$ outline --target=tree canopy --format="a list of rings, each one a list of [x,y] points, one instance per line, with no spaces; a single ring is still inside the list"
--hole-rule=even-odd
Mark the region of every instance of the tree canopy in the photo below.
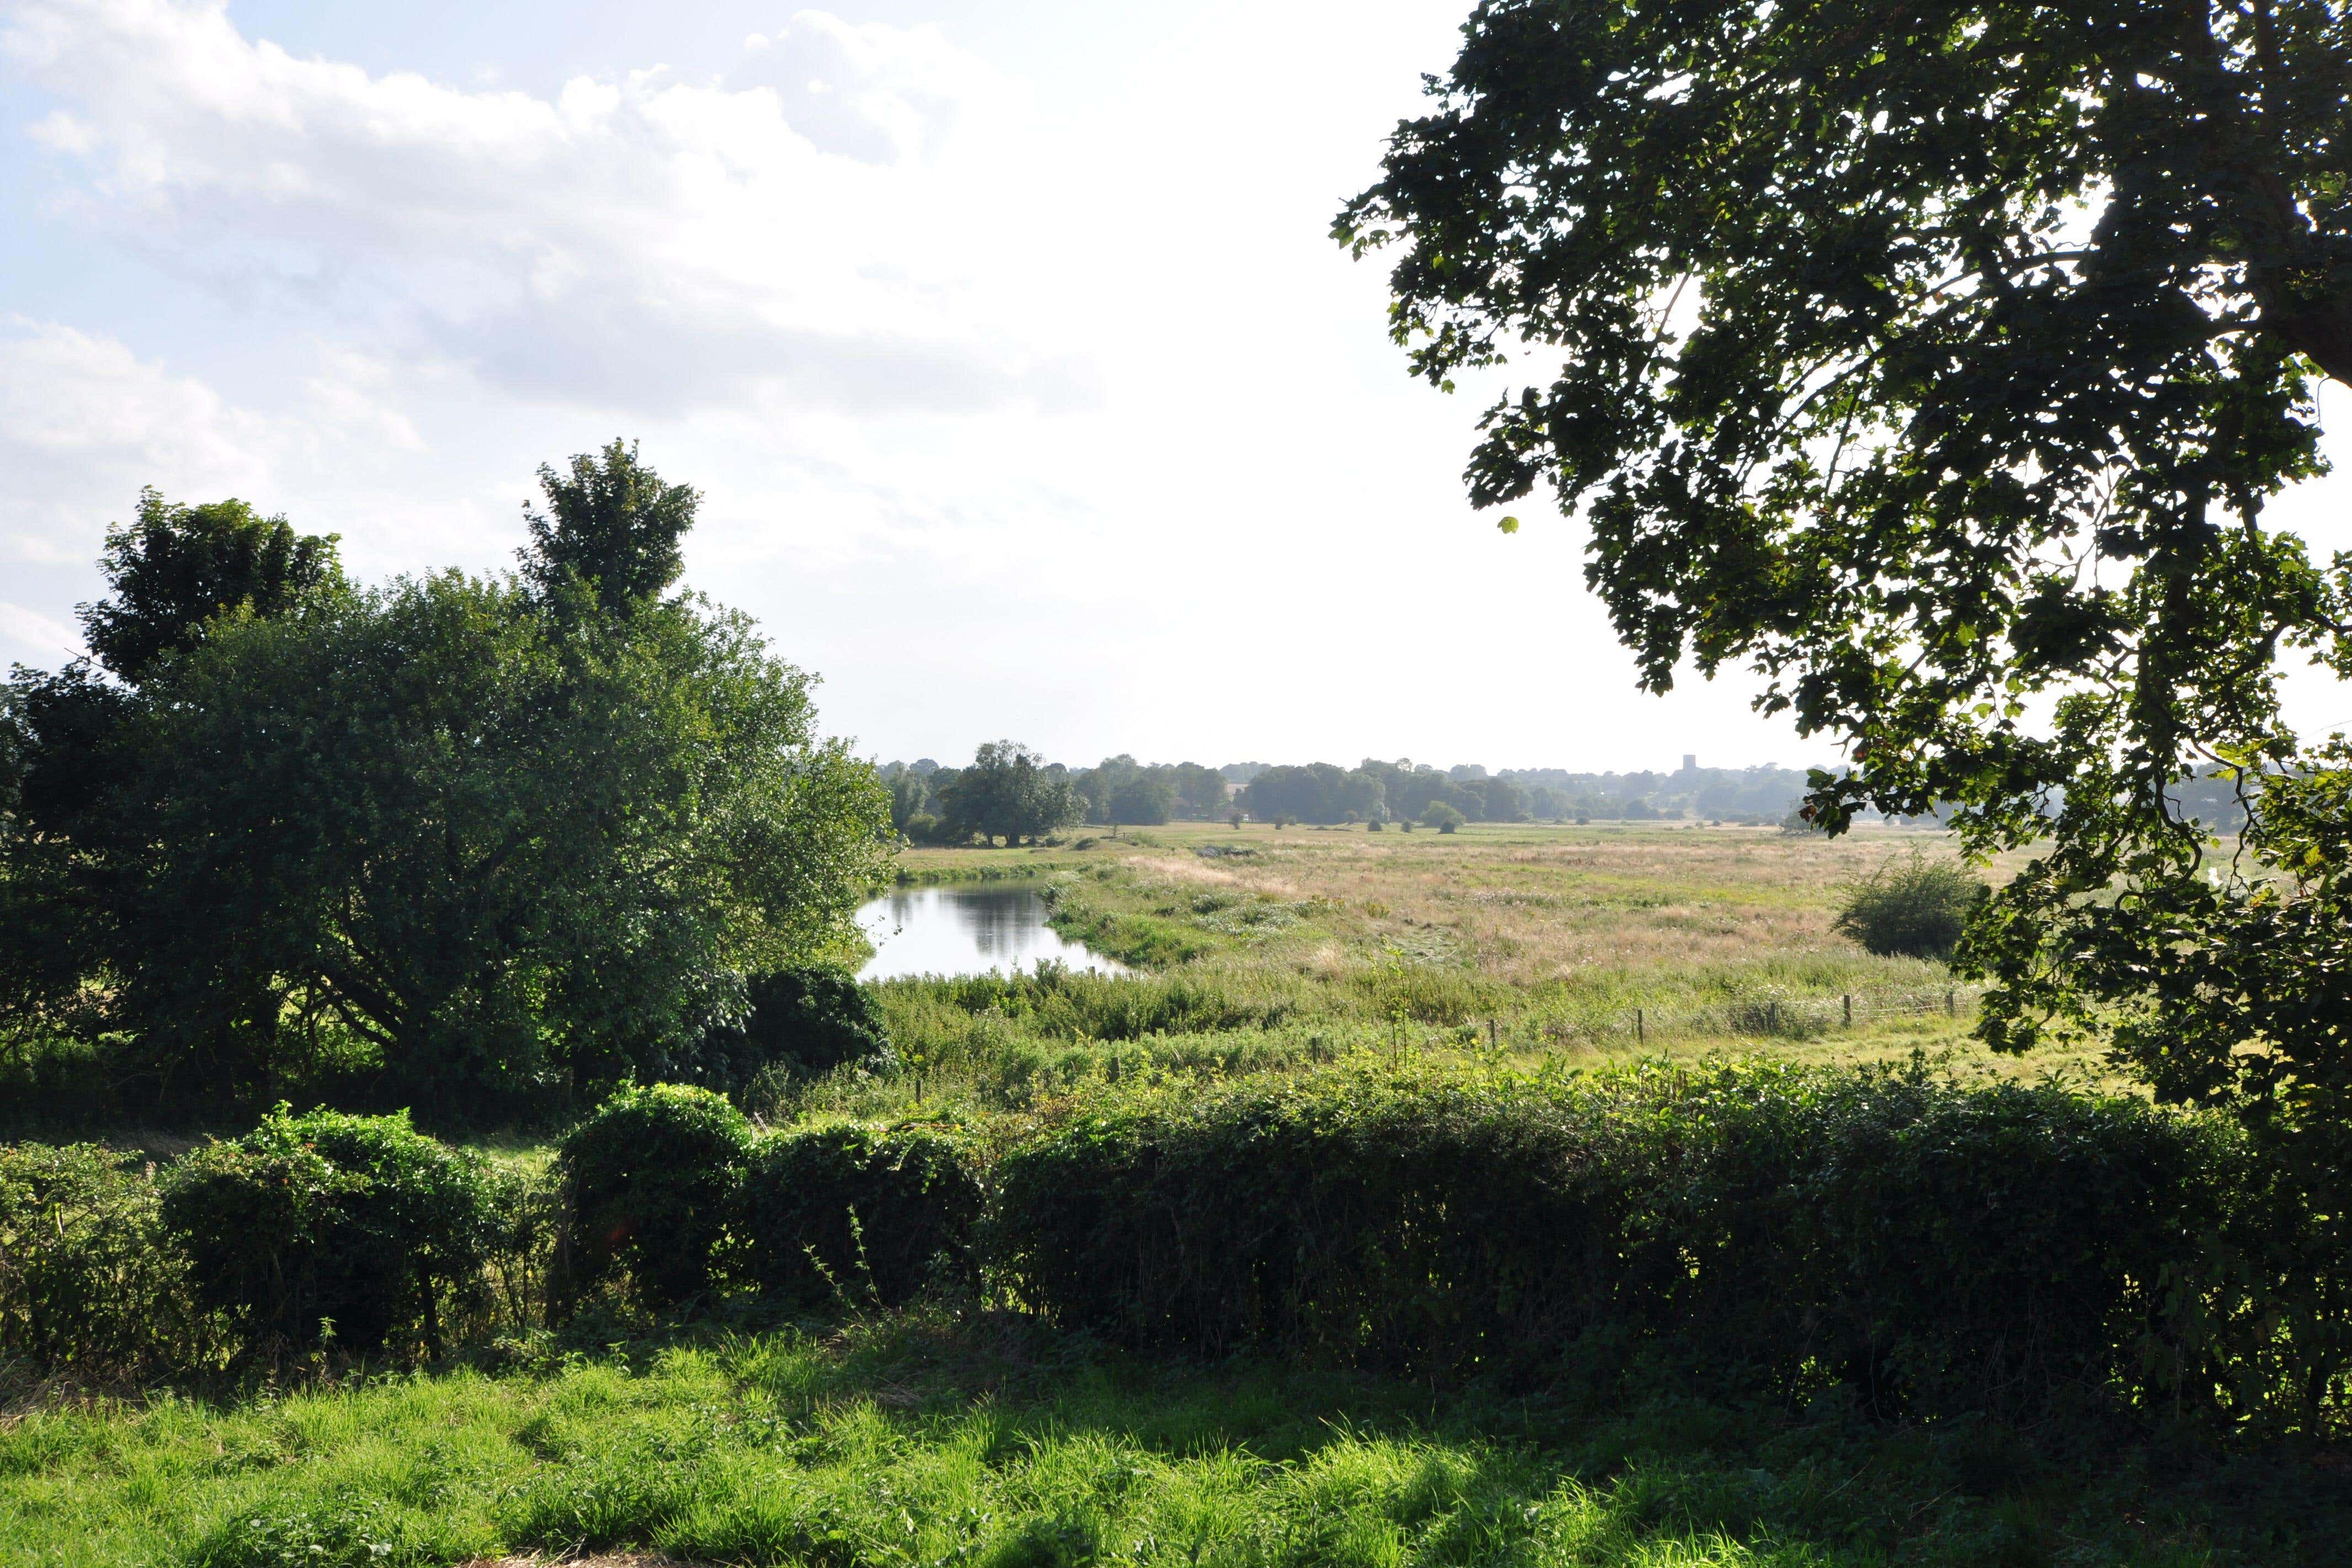
[[[1589,575],[1651,688],[1743,662],[1766,678],[1760,707],[1850,741],[1850,768],[1813,779],[1812,818],[1835,829],[1862,805],[1911,816],[1942,806],[1975,852],[2043,841],[2028,869],[1980,912],[1963,960],[1999,980],[1984,1029],[1997,1045],[2027,1046],[2049,1025],[2107,1028],[2122,1053],[2183,1096],[2280,1095],[2346,1081],[2347,1040],[2313,1019],[2352,1016],[2342,924],[2300,924],[2305,1022],[2275,1037],[2209,1030],[2155,1001],[2155,977],[2183,951],[2232,973],[2345,868],[2342,839],[2310,844],[2308,797],[2346,781],[2342,758],[2307,752],[2278,714],[2279,655],[2304,652],[2352,676],[2352,562],[2316,563],[2301,538],[2263,523],[2270,498],[2322,471],[2315,382],[2352,379],[2352,32],[2342,0],[2176,5],[2022,0],[1492,0],[1475,10],[1428,113],[1398,127],[1379,182],[1343,209],[1339,239],[1393,256],[1391,326],[1415,372],[1442,386],[1473,371],[1505,376],[1465,474],[1475,501],[1502,505],[1544,486],[1591,530]],[[2295,778],[2295,810],[2249,831],[2247,856],[2209,864],[2210,833],[2179,807],[2178,782],[2217,768],[2249,793]],[[2206,974],[2204,996],[2252,984]]]
[[[1236,800],[1260,820],[1293,820],[1326,825],[1347,820],[1375,820],[1386,817],[1387,807],[1381,780],[1363,769],[1343,769],[1330,763],[1314,763],[1299,767],[1277,766],[1261,771],[1237,794]]]
[[[704,1035],[740,1020],[760,974],[847,948],[854,908],[887,858],[888,800],[869,768],[816,734],[811,677],[775,658],[750,621],[667,588],[675,569],[627,566],[592,576],[562,551],[527,557],[520,580],[441,573],[361,591],[324,570],[278,593],[225,596],[121,685],[78,666],[52,675],[19,670],[7,693],[7,810],[0,815],[0,1016],[95,1039],[116,1038],[180,1100],[249,1098],[289,1055],[363,1060],[408,1103],[440,1114],[548,1097],[578,1082],[672,1075],[693,1063]],[[109,550],[116,597],[84,612],[94,628],[157,619],[136,594],[148,561],[198,556],[238,507],[174,508],[143,506],[140,551]],[[692,492],[664,485],[616,446],[575,476],[626,462],[630,483],[598,524],[606,560],[658,562],[692,517]],[[282,557],[332,559],[319,541],[297,540]]]
[[[685,485],[667,485],[638,458],[636,445],[614,440],[600,454],[574,455],[563,472],[544,464],[538,472],[547,508],[543,513],[526,504],[525,516],[532,544],[520,553],[525,577],[546,594],[574,581],[591,588],[606,612],[619,612],[668,590],[683,570],[682,538],[693,524],[700,495]]]
[[[109,529],[102,562],[113,596],[81,610],[86,641],[96,660],[120,679],[135,683],[161,656],[190,647],[215,618],[239,610],[265,617],[278,614],[300,598],[340,581],[335,537],[299,535],[283,517],[263,517],[241,499],[194,507],[172,504],[151,487],[142,492],[136,521]]]
[[[942,791],[951,837],[1002,837],[1012,846],[1078,819],[1085,808],[1065,768],[1047,763],[1040,754],[1013,740],[1003,740],[980,745],[971,766],[959,771]]]

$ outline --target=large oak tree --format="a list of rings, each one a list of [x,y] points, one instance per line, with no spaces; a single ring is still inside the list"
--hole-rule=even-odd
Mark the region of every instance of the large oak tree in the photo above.
[[[2352,677],[2352,570],[2264,519],[2273,497],[2321,472],[2316,385],[2352,380],[2352,31],[2343,0],[1495,0],[1475,9],[1428,112],[1396,130],[1380,181],[1342,211],[1339,239],[1393,257],[1391,330],[1429,382],[1501,374],[1466,476],[1475,501],[1504,505],[1545,486],[1590,531],[1589,577],[1654,690],[1686,665],[1760,671],[1764,709],[1848,743],[1849,768],[1815,777],[1811,814],[1835,830],[1857,809],[1947,812],[1975,852],[2034,844],[2031,864],[1984,912],[1963,958],[1997,980],[1983,1030],[1993,1044],[2021,1048],[2055,1030],[2095,1029],[2169,1097],[2232,1104],[2259,1126],[2313,1128],[2352,1124],[2352,956],[2346,924],[2352,758],[2339,743],[2305,744],[2280,717],[2279,663],[2304,654]],[[2231,853],[2179,805],[2184,778],[2218,769],[2263,801]]]

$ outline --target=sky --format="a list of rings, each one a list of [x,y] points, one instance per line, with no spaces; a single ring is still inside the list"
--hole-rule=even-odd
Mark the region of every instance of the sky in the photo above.
[[[1064,760],[1413,760],[1599,769],[1827,762],[1834,748],[1753,715],[1739,677],[1645,696],[1581,577],[1581,528],[1531,510],[1514,537],[1466,505],[1459,478],[1481,402],[1412,381],[1385,333],[1383,273],[1330,243],[1332,214],[1374,176],[1384,136],[1450,60],[1465,5],[1398,0],[1142,6],[1026,0],[779,5],[0,0],[0,660],[53,668],[79,649],[73,608],[103,591],[94,558],[144,485],[192,502],[236,495],[310,532],[335,532],[355,576],[511,567],[538,466],[621,437],[706,497],[687,552],[688,584],[761,620],[780,654],[817,674],[824,726],[878,758],[964,759],[980,741],[1011,737]],[[2291,497],[2283,514],[2326,547],[2352,545],[2352,473]],[[2352,693],[2304,680],[2291,711],[2306,724],[2352,724]],[[2323,414],[2352,425],[2352,391],[2328,387]]]

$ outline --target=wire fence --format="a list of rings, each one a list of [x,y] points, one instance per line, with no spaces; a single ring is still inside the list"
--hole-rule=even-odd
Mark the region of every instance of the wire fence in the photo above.
[[[1645,1045],[1653,1040],[1695,1037],[1812,1039],[1893,1019],[1945,1016],[1955,1019],[1975,1017],[1981,1007],[1981,987],[1953,986],[1936,989],[1875,994],[1850,993],[1827,997],[1752,996],[1694,1009],[1635,1009],[1593,1018],[1545,1021],[1537,1028],[1556,1043],[1605,1040]]]

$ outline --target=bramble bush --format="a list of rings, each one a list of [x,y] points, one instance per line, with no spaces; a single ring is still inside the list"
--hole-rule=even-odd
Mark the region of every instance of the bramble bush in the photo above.
[[[57,1146],[31,1143],[0,1147],[0,1360],[90,1384],[131,1384],[217,1361],[226,1344],[225,1325],[195,1302],[186,1256],[163,1230],[152,1169],[135,1157],[92,1145]]]
[[[893,1129],[845,1125],[764,1138],[751,1155],[739,1195],[736,1230],[744,1247],[744,1271],[764,1294],[810,1306],[837,1296],[889,1306],[904,1303],[933,1280],[971,1281],[974,1276],[973,1237],[984,1197],[968,1145],[946,1130],[919,1125]]]
[[[282,1104],[243,1138],[204,1145],[173,1165],[163,1184],[162,1219],[189,1256],[200,1300],[236,1317],[251,1338],[308,1347],[331,1336],[345,1346],[365,1352],[412,1334],[438,1354],[445,1312],[479,1291],[491,1191],[480,1158],[414,1131],[406,1113],[363,1117],[320,1110],[296,1117]]]
[[[754,1141],[749,1119],[720,1093],[690,1085],[658,1084],[625,1090],[604,1102],[562,1141],[558,1165],[565,1192],[563,1294],[571,1296],[625,1268],[642,1302],[657,1311],[675,1307],[708,1291],[734,1192]]]
[[[1892,861],[1849,888],[1833,928],[1876,956],[1948,959],[1957,946],[1969,914],[1988,893],[1986,885],[1956,861],[1928,859],[1916,848],[1906,859]]]

